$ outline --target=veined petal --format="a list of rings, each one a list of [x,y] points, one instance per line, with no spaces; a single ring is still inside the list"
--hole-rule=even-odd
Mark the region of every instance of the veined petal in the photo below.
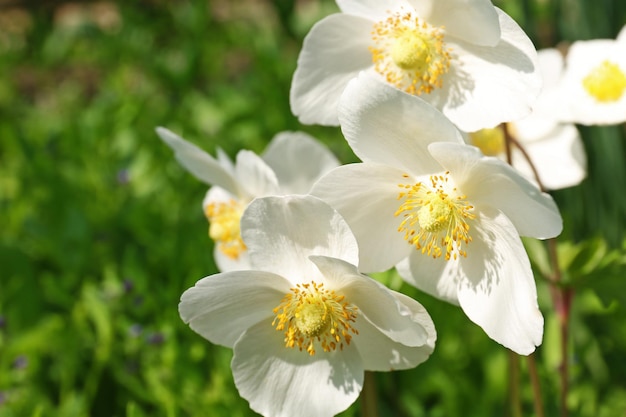
[[[459,305],[457,292],[459,276],[458,277],[459,260],[450,259],[448,262],[442,257],[434,259],[432,257],[426,256],[417,250],[413,250],[410,255],[396,265],[396,269],[399,275],[409,284],[437,298],[448,302],[455,305]]]
[[[235,383],[241,396],[249,401],[251,408],[264,416],[281,417],[331,417],[346,409],[357,399],[363,385],[363,364],[358,352],[351,344],[342,351],[324,352],[311,357],[307,352],[285,347],[283,333],[275,330],[271,324],[271,320],[265,320],[249,328],[237,342],[234,347],[234,356],[231,364]]]
[[[309,192],[312,186],[323,174],[340,165],[338,160],[326,147],[309,135],[303,132],[282,132],[275,136],[265,150],[262,156],[263,160],[271,167],[276,175],[282,194],[305,194]]]
[[[372,59],[368,48],[371,41],[370,33],[374,22],[361,17],[343,14],[333,14],[315,24],[304,40],[303,46],[299,56],[296,70],[293,77],[290,93],[290,101],[292,113],[297,116],[302,123],[307,124],[338,125],[337,108],[340,96],[348,82],[362,70],[372,66]]]
[[[239,194],[239,187],[236,180],[228,169],[223,166],[220,162],[212,157],[194,144],[186,141],[169,130],[159,126],[156,131],[159,136],[175,153],[175,157],[184,168],[198,179],[208,184],[220,186],[233,194]]]
[[[471,132],[484,128],[491,128],[501,123],[519,119],[529,114],[533,103],[539,94],[541,86],[541,78],[537,69],[537,57],[535,48],[526,34],[508,15],[496,8],[499,17],[502,37],[500,41],[493,47],[478,46],[459,38],[448,37],[448,43],[453,51],[454,57],[451,62],[450,70],[443,82],[443,87],[432,92],[427,99],[437,107],[454,123],[462,130]]]
[[[428,333],[421,323],[415,321],[411,310],[397,299],[386,287],[374,280],[359,273],[356,266],[335,258],[320,256],[310,256],[311,260],[320,270],[334,290],[341,291],[349,302],[357,307],[366,320],[376,328],[379,334],[373,335],[374,339],[369,340],[358,335],[352,340],[358,345],[361,340],[369,344],[375,339],[387,338],[407,346],[422,346],[427,343]]]
[[[438,141],[444,141],[461,143],[462,139],[459,132],[445,116],[421,99],[403,92],[366,73],[362,73],[348,84],[340,101],[339,118],[343,134],[357,156],[365,162],[374,162],[393,166],[415,175],[422,175],[438,171],[441,169],[425,150],[428,144]]]
[[[508,165],[495,157],[486,157],[474,146],[443,143],[436,143],[429,146],[430,152],[450,174],[459,188],[471,203],[479,209],[486,206],[500,210],[510,219],[517,229],[520,235],[543,239],[557,236],[562,230],[562,220],[558,208],[551,197],[547,194],[542,192]]]
[[[238,181],[241,187],[252,197],[271,195],[276,195],[280,193],[278,182],[276,175],[263,159],[251,151],[245,150],[240,150],[237,155],[235,170]]]
[[[400,189],[397,185],[404,180],[402,171],[388,166],[370,163],[343,165],[331,171],[319,180],[314,186],[310,193],[325,201],[341,214],[352,230],[359,245],[360,259],[357,264],[361,272],[375,272],[387,270],[407,255],[412,247],[403,239],[403,235],[397,230],[401,220],[393,215],[399,207],[398,196]]]
[[[268,272],[258,271],[232,271],[213,275],[202,279],[189,289],[183,293],[179,306],[179,313],[183,321],[189,324],[194,331],[213,343],[229,347],[233,347],[236,341],[244,332],[249,327],[274,315],[272,311],[290,288],[290,283],[282,277]]]
[[[218,268],[220,272],[238,271],[247,270],[251,269],[250,260],[247,251],[243,251],[236,259],[226,255],[220,250],[216,243],[213,252],[213,257],[214,261]]]
[[[586,176],[586,157],[582,141],[576,127],[571,124],[562,124],[557,126],[541,140],[537,140],[524,143],[524,148],[536,169],[541,182],[548,189],[555,190],[578,185]],[[534,174],[525,157],[514,148],[512,155],[513,166],[523,174],[534,183]]]
[[[542,341],[543,329],[543,318],[538,308],[535,284],[527,255],[515,228],[504,214],[492,209],[479,212],[473,234],[472,253],[460,261],[458,294],[460,305],[467,316],[484,330],[490,338],[519,354],[526,355],[531,354]]]
[[[355,237],[344,219],[326,203],[316,197],[308,196],[291,196],[258,198],[248,206],[241,219],[242,237],[248,248],[251,263],[254,268],[274,272],[289,279],[293,284],[315,280],[320,276],[319,270],[307,259],[311,255],[322,255],[336,257],[353,264],[358,262],[358,248]]]
[[[500,27],[497,12],[490,0],[409,0],[420,16],[434,26],[444,26],[447,34],[477,45],[486,46],[495,46],[500,39]]]

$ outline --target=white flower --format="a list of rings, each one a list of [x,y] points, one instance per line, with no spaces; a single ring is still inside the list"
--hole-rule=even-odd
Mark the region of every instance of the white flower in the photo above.
[[[563,103],[567,110],[566,121],[587,125],[617,124],[626,121],[626,27],[624,27],[616,40],[606,39],[573,42],[567,54],[566,67],[561,87],[564,98]]]
[[[348,85],[339,109],[343,133],[362,163],[342,166],[331,171],[317,182],[311,192],[338,210],[353,230],[359,244],[360,270],[364,272],[381,271],[396,265],[399,273],[407,282],[437,297],[459,305],[471,320],[481,326],[492,339],[521,354],[531,353],[542,340],[543,319],[537,305],[535,284],[527,255],[519,235],[547,239],[560,233],[562,226],[561,218],[553,201],[499,159],[482,155],[477,148],[463,144],[460,134],[444,116],[433,108],[395,89],[365,77],[361,77]]]
[[[241,220],[243,237],[249,251],[252,270],[221,273],[204,278],[183,294],[179,308],[180,315],[195,331],[213,343],[233,348],[234,354],[231,365],[235,383],[241,396],[248,400],[252,409],[267,417],[322,417],[334,415],[344,410],[356,400],[362,387],[364,370],[385,371],[412,368],[426,360],[433,350],[436,336],[431,319],[420,304],[408,297],[393,291],[357,271],[358,251],[356,242],[348,226],[339,214],[322,201],[312,196],[259,197],[250,204]]]
[[[439,109],[462,130],[473,131],[523,117],[530,112],[530,106],[539,92],[541,82],[536,70],[536,52],[532,43],[520,28],[510,17],[486,0],[389,0],[385,1],[337,0],[342,13],[330,15],[316,24],[305,38],[291,86],[290,99],[292,112],[304,123],[338,125],[337,104],[346,84],[362,70],[377,74],[381,80],[427,101]]]
[[[557,49],[545,49],[538,52],[539,68],[543,77],[543,88],[533,107],[533,112],[527,117],[521,120],[507,123],[508,132],[520,143],[530,159],[543,186],[553,190],[578,185],[586,176],[586,155],[580,135],[574,124],[559,122],[563,117],[559,85],[563,70],[563,57]],[[482,130],[468,134],[466,137],[469,143],[480,148],[484,154],[506,160],[505,134],[501,126]],[[511,146],[512,165],[532,182],[536,183],[535,173],[522,152],[516,146]]]
[[[332,168],[337,167],[339,163],[332,153],[310,136],[302,132],[283,132],[276,135],[261,156],[246,150],[239,151],[234,164],[222,150],[218,149],[217,160],[198,147],[166,129],[159,126],[157,133],[166,144],[174,150],[176,158],[182,166],[198,179],[212,186],[207,193],[203,202],[203,209],[210,223],[209,235],[215,242],[214,259],[220,271],[226,271],[249,268],[248,255],[240,234],[240,219],[244,209],[251,200],[259,196],[297,194],[306,194],[317,179]]]

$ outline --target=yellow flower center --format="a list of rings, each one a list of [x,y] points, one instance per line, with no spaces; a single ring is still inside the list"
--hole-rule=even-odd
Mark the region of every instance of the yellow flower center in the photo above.
[[[338,348],[343,351],[344,345],[350,345],[352,334],[359,334],[352,324],[356,321],[358,308],[345,301],[344,295],[338,295],[332,290],[325,289],[323,284],[311,282],[303,284],[298,284],[287,293],[279,306],[273,309],[275,316],[272,325],[279,331],[284,331],[286,347],[291,348],[297,347],[300,351],[305,350],[312,356],[316,351],[316,347],[321,347],[326,352],[334,351]]]
[[[245,251],[246,247],[241,237],[240,228],[240,222],[244,207],[239,201],[231,200],[227,202],[219,202],[208,204],[205,210],[205,214],[210,223],[209,230],[209,235],[218,245],[218,249],[224,254],[232,259],[238,259],[241,253]]]
[[[582,81],[583,86],[589,95],[590,95],[597,101],[603,103],[610,103],[620,100],[626,89],[626,76],[619,66],[607,60],[605,60],[591,71]]]
[[[479,148],[485,156],[497,156],[505,153],[505,137],[503,129],[499,126],[494,128],[489,128],[480,130],[469,134],[471,144]]]
[[[461,245],[467,245],[472,239],[469,233],[470,227],[467,221],[476,218],[470,211],[474,208],[466,200],[466,196],[458,193],[457,188],[448,183],[449,171],[444,174],[430,176],[430,185],[419,182],[415,184],[398,184],[403,189],[399,194],[398,199],[403,201],[394,216],[402,215],[403,219],[398,228],[398,232],[403,232],[405,239],[423,253],[434,258],[440,257],[445,253],[445,260],[457,259],[458,255],[465,257],[468,255]]]
[[[376,71],[383,75],[389,83],[411,94],[418,95],[425,93],[431,93],[434,89],[442,86],[442,76],[448,72],[450,65],[450,49],[445,45],[441,28],[434,27],[414,16],[409,12],[398,12],[379,22],[375,23],[372,32],[372,38],[376,46],[369,47]]]

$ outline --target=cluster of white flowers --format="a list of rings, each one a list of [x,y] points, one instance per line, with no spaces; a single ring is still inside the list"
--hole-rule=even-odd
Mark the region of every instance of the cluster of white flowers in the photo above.
[[[384,371],[412,368],[425,361],[435,348],[436,332],[430,316],[418,302],[362,274],[395,269],[406,282],[431,295],[457,305],[495,341],[520,354],[531,354],[543,339],[543,320],[529,260],[520,236],[544,239],[559,235],[563,225],[556,203],[538,186],[553,189],[576,185],[585,177],[585,155],[575,123],[611,123],[626,119],[626,31],[615,41],[591,41],[572,44],[566,65],[560,52],[546,49],[538,54],[528,37],[510,17],[486,0],[336,0],[341,11],[318,22],[305,39],[293,80],[290,98],[292,110],[301,122],[340,126],[346,141],[362,162],[342,166],[330,152],[305,133],[285,132],[275,136],[262,156],[241,150],[234,163],[220,150],[216,159],[162,127],[156,132],[174,151],[179,162],[197,178],[211,185],[202,206],[210,224],[209,235],[215,242],[215,260],[221,272],[204,278],[183,294],[179,307],[181,318],[208,341],[234,349],[232,368],[236,387],[254,410],[266,416],[332,416],[348,408],[360,394],[365,370]]]

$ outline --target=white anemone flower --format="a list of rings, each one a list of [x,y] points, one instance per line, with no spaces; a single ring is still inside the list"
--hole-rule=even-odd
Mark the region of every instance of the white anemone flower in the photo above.
[[[523,117],[530,112],[530,106],[539,93],[541,81],[536,69],[536,50],[524,31],[506,14],[486,0],[337,0],[341,13],[333,14],[317,22],[305,38],[291,86],[290,99],[292,111],[303,124],[338,125],[337,106],[346,84],[362,70],[377,74],[380,80],[427,101],[439,109],[463,131],[473,131]]]
[[[364,370],[386,371],[412,368],[426,360],[434,349],[436,334],[430,317],[421,305],[407,296],[390,290],[376,281],[358,272],[356,265],[359,259],[356,240],[340,215],[324,202],[312,196],[259,197],[248,206],[241,220],[243,238],[249,249],[251,270],[220,273],[204,278],[182,295],[179,310],[181,317],[195,331],[213,343],[233,348],[234,354],[231,365],[237,389],[253,410],[267,417],[322,417],[334,415],[346,409],[356,400],[363,385]]]
[[[329,172],[316,183],[311,192],[338,210],[353,230],[359,244],[360,270],[364,272],[383,271],[395,265],[404,280],[429,294],[460,306],[468,317],[482,328],[489,337],[520,354],[529,354],[542,342],[543,318],[538,308],[536,289],[528,257],[519,235],[544,239],[559,235],[563,222],[554,201],[498,158],[484,156],[477,148],[463,143],[459,132],[440,112],[400,91],[363,76],[348,85],[339,109],[343,133],[356,154],[363,162],[339,167]]]
[[[217,160],[195,145],[166,129],[159,126],[156,131],[160,137],[175,153],[175,157],[184,168],[201,181],[212,186],[207,192],[203,202],[203,210],[209,222],[209,236],[215,241],[214,258],[220,271],[226,271],[250,268],[246,247],[242,240],[240,232],[240,218],[247,204],[256,197],[272,195],[307,194],[315,181],[323,174],[340,164],[331,152],[308,134],[301,132],[281,132],[274,137],[260,157],[248,149],[239,151],[234,164],[223,151],[217,148]]]
[[[566,62],[566,67],[561,86],[564,99],[563,104],[567,110],[566,120],[575,123],[586,125],[595,125],[618,124],[626,121],[626,26],[621,31],[616,40],[608,39],[599,39],[573,42],[568,51]]]
[[[562,54],[557,49],[545,49],[538,52],[539,68],[543,78],[543,87],[530,115],[518,121],[506,123],[507,130],[521,145],[532,163],[531,167],[526,157],[517,147],[511,146],[511,164],[530,181],[537,183],[536,174],[545,189],[555,190],[578,185],[586,176],[586,156],[583,144],[578,130],[574,124],[561,122],[563,115],[559,113],[562,109],[559,85],[562,76],[564,63]],[[505,132],[501,127],[484,129],[466,135],[467,142],[480,148],[484,154],[506,160]]]

